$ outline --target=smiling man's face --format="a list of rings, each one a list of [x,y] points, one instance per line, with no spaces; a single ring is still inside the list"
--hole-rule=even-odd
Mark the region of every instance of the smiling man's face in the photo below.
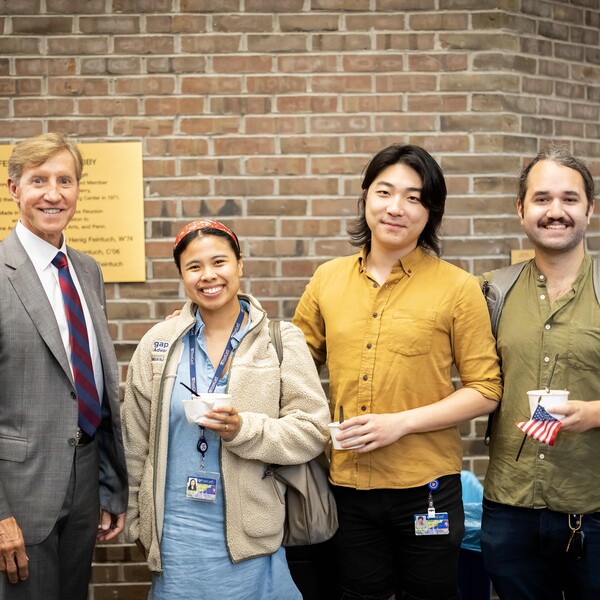
[[[577,171],[550,160],[542,160],[532,167],[528,177],[526,194],[523,202],[518,202],[517,206],[522,225],[530,241],[540,250],[549,254],[566,253],[581,246],[594,209],[593,203],[590,205],[586,196],[583,178]]]
[[[62,150],[37,167],[29,166],[24,169],[18,183],[9,179],[8,184],[9,191],[12,197],[19,206],[21,223],[37,236],[58,248],[62,241],[62,233],[75,213],[79,192],[79,183],[77,179],[75,162],[68,150]]]

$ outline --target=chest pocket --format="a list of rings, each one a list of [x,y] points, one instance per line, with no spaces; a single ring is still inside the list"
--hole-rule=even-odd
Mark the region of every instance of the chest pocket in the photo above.
[[[414,356],[424,354],[430,351],[432,343],[432,338],[437,314],[435,311],[425,310],[405,309],[407,310],[397,311],[393,314],[390,334],[389,350],[407,356]]]
[[[569,332],[568,355],[569,366],[576,370],[589,371],[597,371],[600,360],[600,328],[574,328]]]

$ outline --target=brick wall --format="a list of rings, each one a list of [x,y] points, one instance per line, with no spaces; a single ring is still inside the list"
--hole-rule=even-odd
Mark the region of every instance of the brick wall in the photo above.
[[[123,373],[140,336],[155,322],[182,304],[183,292],[170,256],[172,238],[181,225],[201,215],[216,217],[231,225],[242,239],[246,271],[245,289],[257,295],[272,315],[289,317],[309,276],[322,261],[351,251],[345,231],[360,192],[360,172],[371,154],[394,141],[423,145],[439,160],[447,177],[449,195],[443,229],[444,257],[474,273],[508,263],[510,250],[527,246],[513,212],[515,177],[526,158],[553,139],[590,161],[594,175],[600,175],[600,5],[596,0],[87,0],[0,0],[0,144],[51,130],[67,132],[83,141],[142,140],[144,155],[145,222],[148,282],[108,285],[110,325]],[[134,582],[147,576],[133,548],[113,543],[97,551],[104,565],[94,573],[93,600],[144,597],[146,587]],[[478,420],[463,426],[467,467],[484,474],[487,454],[481,440],[485,422]],[[589,237],[590,248],[600,250],[600,222],[594,218]]]

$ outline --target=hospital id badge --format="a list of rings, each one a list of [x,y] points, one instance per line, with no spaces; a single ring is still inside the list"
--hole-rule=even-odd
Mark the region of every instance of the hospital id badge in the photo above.
[[[419,536],[426,535],[445,535],[449,534],[449,521],[447,512],[435,513],[431,514],[418,514],[414,515],[414,519],[415,535]]]
[[[186,486],[185,496],[189,499],[199,501],[212,502],[216,502],[218,485],[220,474],[213,472],[203,472],[192,476],[188,476]]]

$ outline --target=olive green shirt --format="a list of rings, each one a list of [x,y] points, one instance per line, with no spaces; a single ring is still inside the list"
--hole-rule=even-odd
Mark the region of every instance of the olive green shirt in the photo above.
[[[559,430],[555,445],[550,446],[527,437],[519,461],[515,460],[524,435],[515,423],[530,419],[527,391],[545,388],[555,355],[560,354],[551,385],[551,389],[567,389],[571,400],[600,401],[600,309],[593,286],[591,257],[587,254],[571,290],[550,306],[545,279],[532,260],[527,264],[513,287],[507,295],[498,328],[497,347],[504,377],[504,396],[494,419],[490,451],[490,462],[485,482],[485,498],[508,505],[532,508],[548,508],[557,512],[584,513],[600,511],[600,429],[595,428],[583,433],[571,433]],[[483,276],[489,281],[493,280],[493,272]]]

